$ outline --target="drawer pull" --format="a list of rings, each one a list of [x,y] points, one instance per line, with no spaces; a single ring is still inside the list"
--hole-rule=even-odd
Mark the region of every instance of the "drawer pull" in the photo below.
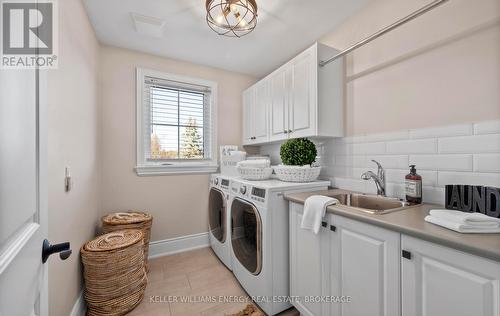
[[[410,260],[411,260],[412,256],[411,252],[406,250],[402,250],[402,257],[407,259]]]

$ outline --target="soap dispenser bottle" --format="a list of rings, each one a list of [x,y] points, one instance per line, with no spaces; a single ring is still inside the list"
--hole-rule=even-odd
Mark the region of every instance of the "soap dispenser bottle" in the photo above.
[[[422,203],[422,177],[416,173],[415,165],[410,165],[410,173],[406,175],[405,180],[406,201],[419,204]]]

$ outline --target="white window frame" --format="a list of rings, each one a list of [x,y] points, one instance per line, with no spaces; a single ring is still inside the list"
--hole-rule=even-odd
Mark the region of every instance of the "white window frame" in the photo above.
[[[217,82],[184,76],[138,67],[136,71],[136,139],[137,151],[135,172],[140,176],[180,174],[201,173],[212,173],[217,171],[218,167],[217,148]],[[201,161],[198,160],[194,161],[183,160],[177,161],[169,161],[167,166],[164,162],[156,162],[146,161],[143,142],[145,141],[144,128],[143,113],[145,109],[143,102],[144,85],[145,77],[150,77],[196,85],[205,86],[210,88],[210,117],[211,135],[209,136],[211,140],[210,159]]]

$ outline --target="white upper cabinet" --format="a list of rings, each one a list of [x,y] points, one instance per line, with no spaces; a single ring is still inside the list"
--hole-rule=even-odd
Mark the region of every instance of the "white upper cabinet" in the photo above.
[[[269,84],[268,80],[259,82],[259,83],[255,88],[255,98],[253,118],[254,134],[255,139],[253,140],[258,143],[268,141],[268,115],[269,93]]]
[[[250,107],[261,110],[266,110],[266,120],[261,112],[243,111],[244,130],[243,145],[280,141],[290,138],[307,137],[343,137],[344,77],[343,58],[319,68],[320,61],[336,54],[337,50],[319,43],[315,44],[248,89],[243,95],[243,107],[249,107],[248,103],[255,102]],[[244,96],[253,90],[254,99]],[[245,126],[249,126],[255,130],[249,134]],[[266,123],[266,135],[263,134],[264,128],[261,124]],[[259,94],[260,89],[267,91]]]
[[[242,125],[243,129],[242,133],[243,137],[243,143],[250,143],[254,140],[253,130],[254,128],[253,123],[254,119],[253,115],[255,94],[253,87],[243,92],[243,120]]]
[[[268,114],[270,97],[269,94],[269,81],[261,81],[243,92],[243,144],[254,144],[267,142],[269,138],[269,131]]]
[[[402,250],[406,252],[406,257],[401,259],[402,273],[402,316],[437,315],[471,316],[500,316],[500,263],[492,261],[445,247],[403,235],[401,239]]]
[[[298,137],[317,136],[316,129],[316,95],[315,90],[317,90],[316,79],[317,68],[315,55],[315,49],[309,49],[295,58],[291,63],[292,75],[289,107],[290,111],[289,116],[289,136],[294,138]]]
[[[270,95],[270,141],[285,139],[288,131],[288,108],[287,104],[288,100],[286,81],[289,76],[286,75],[286,71],[279,71],[274,73],[269,77],[271,94]]]

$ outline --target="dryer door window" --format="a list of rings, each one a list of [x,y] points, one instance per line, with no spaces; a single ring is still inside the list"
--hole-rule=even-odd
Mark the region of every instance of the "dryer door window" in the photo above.
[[[231,221],[232,225],[231,234],[231,239],[233,252],[237,260],[251,273],[255,275],[260,273],[262,265],[262,223],[261,218],[257,209],[254,205],[243,200],[235,199],[232,204],[231,209]]]
[[[212,234],[216,239],[222,243],[224,243],[226,238],[226,206],[225,197],[224,193],[219,190],[212,188],[209,194],[209,228]]]

